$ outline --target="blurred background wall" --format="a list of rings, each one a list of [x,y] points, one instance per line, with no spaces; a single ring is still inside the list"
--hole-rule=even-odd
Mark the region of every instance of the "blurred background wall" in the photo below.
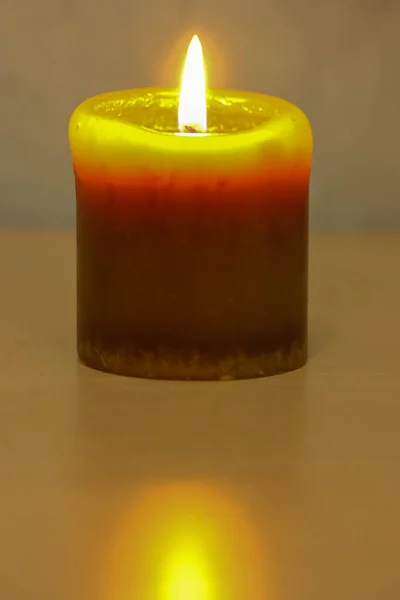
[[[0,0],[0,226],[15,227],[73,226],[75,214],[73,181],[67,138],[67,126],[70,113],[77,104],[88,96],[114,89],[160,84],[177,85],[182,61],[192,34],[199,33],[208,61],[209,84],[214,87],[242,88],[281,96],[299,105],[309,116],[314,131],[315,143],[311,198],[311,220],[314,230],[331,231],[393,230],[400,227],[400,87],[399,68],[400,46],[400,0],[24,0]]]

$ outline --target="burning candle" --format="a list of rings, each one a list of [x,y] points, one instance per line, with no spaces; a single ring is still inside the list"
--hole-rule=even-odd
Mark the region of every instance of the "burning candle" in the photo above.
[[[77,214],[78,354],[85,365],[110,372],[150,378],[214,380],[264,376],[295,369],[305,364],[307,352],[308,191],[313,139],[308,121],[300,109],[281,99],[254,93],[215,90],[206,91],[201,45],[196,35],[189,47],[180,91],[168,88],[150,88],[108,93],[86,100],[72,114],[69,133],[76,183]]]

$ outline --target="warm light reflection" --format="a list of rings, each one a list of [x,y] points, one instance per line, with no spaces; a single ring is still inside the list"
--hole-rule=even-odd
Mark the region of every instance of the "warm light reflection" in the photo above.
[[[178,123],[180,131],[186,133],[196,133],[206,132],[207,126],[206,91],[205,71],[202,48],[199,38],[196,34],[190,43],[187,54],[182,78],[178,112]]]
[[[164,580],[162,585],[161,594],[162,600],[210,600],[211,596],[211,580],[206,558],[199,547],[198,540],[195,538],[186,540],[184,536],[176,541],[172,546],[169,554],[166,558],[166,567],[163,577]]]
[[[127,499],[127,513],[122,519],[115,538],[108,545],[109,552],[105,558],[107,580],[103,586],[107,591],[105,600],[234,600],[264,600],[268,598],[266,580],[272,577],[265,555],[257,538],[256,528],[251,525],[247,516],[228,495],[220,493],[215,487],[194,483],[156,485],[148,487],[136,502]]]

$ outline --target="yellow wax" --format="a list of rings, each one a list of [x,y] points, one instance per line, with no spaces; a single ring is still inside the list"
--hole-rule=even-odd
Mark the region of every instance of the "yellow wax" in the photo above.
[[[154,174],[165,175],[175,170],[182,174],[195,174],[240,177],[244,174],[256,177],[299,168],[305,177],[309,175],[312,150],[312,136],[309,122],[301,110],[285,100],[261,94],[246,92],[210,90],[207,95],[208,130],[206,134],[179,134],[177,122],[178,104],[178,90],[167,88],[145,88],[103,94],[87,100],[77,107],[70,120],[69,135],[75,172],[83,176],[87,175],[130,178],[133,172],[137,176]]]

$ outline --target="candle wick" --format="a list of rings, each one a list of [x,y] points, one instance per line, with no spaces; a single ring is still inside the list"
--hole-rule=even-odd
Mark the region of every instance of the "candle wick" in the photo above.
[[[189,125],[185,125],[184,128],[184,132],[187,133],[198,133],[198,132],[195,127]]]

